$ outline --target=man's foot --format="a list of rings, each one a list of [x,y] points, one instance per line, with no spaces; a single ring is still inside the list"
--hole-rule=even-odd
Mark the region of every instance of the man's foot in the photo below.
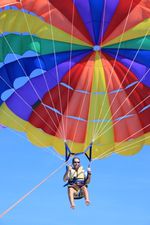
[[[75,205],[71,205],[71,208],[74,209],[75,209]]]
[[[88,207],[90,205],[90,201],[88,200],[86,200],[85,203]]]

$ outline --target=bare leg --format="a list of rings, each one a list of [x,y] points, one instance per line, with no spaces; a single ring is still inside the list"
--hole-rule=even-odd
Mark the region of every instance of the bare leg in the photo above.
[[[90,203],[89,197],[88,190],[86,186],[84,186],[81,188],[84,194],[85,202],[86,205],[89,205]]]
[[[68,195],[71,207],[73,210],[75,208],[74,197],[75,192],[76,193],[75,189],[71,187],[69,187],[68,190]]]

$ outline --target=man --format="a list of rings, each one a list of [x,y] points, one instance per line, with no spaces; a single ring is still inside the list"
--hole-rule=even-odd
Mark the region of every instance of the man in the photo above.
[[[85,172],[83,168],[80,164],[80,160],[78,157],[74,157],[72,161],[72,166],[68,166],[68,168],[63,178],[64,182],[68,181],[68,195],[70,203],[72,209],[76,208],[75,207],[74,199],[79,199],[83,197],[85,198],[85,204],[88,205],[90,204],[89,196],[87,186],[88,183],[90,183],[91,177],[91,169],[88,167],[87,171]]]

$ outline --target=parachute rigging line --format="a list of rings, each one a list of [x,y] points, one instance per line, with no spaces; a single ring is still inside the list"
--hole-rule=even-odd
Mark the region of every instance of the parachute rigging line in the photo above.
[[[0,219],[16,207],[24,200],[30,195],[43,184],[54,175],[58,172],[59,172],[60,169],[64,167],[63,166],[67,163],[65,162],[63,163],[56,169],[52,172],[48,174],[48,176],[44,178],[41,182],[34,187],[28,192],[20,198],[13,204],[7,209],[0,214]]]

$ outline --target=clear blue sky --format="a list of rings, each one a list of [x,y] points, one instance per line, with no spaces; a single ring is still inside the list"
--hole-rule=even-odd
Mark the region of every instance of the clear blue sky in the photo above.
[[[150,225],[150,147],[146,146],[140,153],[133,157],[126,157],[115,155],[102,160],[96,161],[92,164],[92,181],[89,187],[91,202],[90,206],[86,207],[83,200],[77,201],[75,210],[70,209],[67,197],[66,190],[63,186],[62,177],[66,168],[61,169],[58,173],[51,178],[0,220],[0,225],[85,225]],[[44,150],[33,145],[27,141],[24,134],[19,134],[7,129],[0,129],[0,136],[0,214],[36,185],[52,171],[62,163],[53,153]],[[88,162],[82,158],[85,168]]]

